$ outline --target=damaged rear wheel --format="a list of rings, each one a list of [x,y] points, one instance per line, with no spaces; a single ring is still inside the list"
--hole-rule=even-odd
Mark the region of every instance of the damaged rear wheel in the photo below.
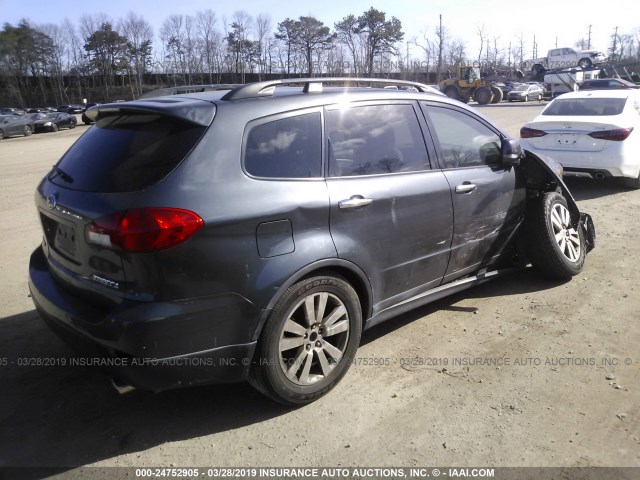
[[[586,252],[584,233],[579,226],[573,224],[565,197],[556,192],[546,192],[528,209],[527,230],[527,245],[528,255],[534,268],[545,277],[555,279],[569,279],[582,271]]]

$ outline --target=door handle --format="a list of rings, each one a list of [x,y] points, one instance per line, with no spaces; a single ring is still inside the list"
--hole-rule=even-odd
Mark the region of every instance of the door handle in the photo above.
[[[455,192],[458,193],[468,193],[474,191],[477,187],[475,184],[467,183],[466,182],[457,186],[456,185]]]
[[[338,205],[340,209],[356,209],[365,207],[373,203],[373,199],[367,198],[362,197],[364,196],[359,195],[355,195],[346,200],[339,201]]]

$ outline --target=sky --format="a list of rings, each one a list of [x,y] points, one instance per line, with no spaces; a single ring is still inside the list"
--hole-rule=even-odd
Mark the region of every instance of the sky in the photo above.
[[[274,31],[278,22],[288,18],[311,15],[333,28],[333,24],[349,14],[359,15],[371,7],[385,12],[388,18],[395,15],[402,23],[405,36],[404,55],[408,46],[410,59],[420,59],[422,51],[411,42],[415,39],[421,44],[425,32],[432,39],[441,14],[443,25],[452,36],[466,42],[468,59],[477,59],[480,46],[479,29],[492,41],[498,36],[498,44],[506,47],[518,44],[521,34],[524,40],[525,58],[530,58],[535,38],[538,48],[538,56],[546,55],[548,49],[558,47],[573,47],[576,41],[587,38],[591,25],[591,48],[602,51],[608,50],[616,26],[619,33],[637,34],[640,39],[640,3],[636,0],[619,0],[608,5],[601,0],[582,0],[575,2],[564,0],[491,1],[487,0],[324,0],[317,1],[283,0],[272,2],[253,0],[222,1],[210,0],[109,0],[105,1],[85,0],[0,0],[0,24],[8,23],[15,25],[24,17],[33,24],[60,23],[67,17],[76,26],[82,14],[105,13],[115,20],[125,16],[129,10],[141,15],[153,26],[156,36],[165,19],[174,14],[193,15],[200,10],[210,9],[217,13],[218,29],[222,32],[224,17],[229,21],[236,10],[244,10],[254,16],[264,12],[271,16]]]

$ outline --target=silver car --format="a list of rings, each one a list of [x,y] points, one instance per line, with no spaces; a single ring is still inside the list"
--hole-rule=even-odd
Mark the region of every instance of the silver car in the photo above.
[[[28,136],[32,134],[34,129],[33,121],[24,115],[2,115],[0,118],[0,140],[13,136]]]
[[[509,91],[507,95],[507,100],[510,102],[517,101],[521,101],[526,102],[530,100],[536,100],[541,101],[544,95],[544,91],[539,85],[531,84],[521,84],[516,86],[513,90]]]

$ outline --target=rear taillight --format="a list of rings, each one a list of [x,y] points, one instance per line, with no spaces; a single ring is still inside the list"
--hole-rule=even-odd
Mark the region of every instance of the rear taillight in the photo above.
[[[187,210],[168,208],[144,208],[118,213],[97,219],[86,228],[86,237],[88,242],[109,248],[135,252],[149,252],[169,248],[182,243],[203,227],[204,221],[196,214]]]
[[[526,127],[522,127],[520,130],[520,137],[523,138],[532,138],[545,136],[547,133],[541,130],[534,129]]]
[[[629,137],[629,136],[633,130],[633,127],[628,128],[610,130],[607,130],[588,133],[592,138],[599,139],[617,141],[622,141]]]

